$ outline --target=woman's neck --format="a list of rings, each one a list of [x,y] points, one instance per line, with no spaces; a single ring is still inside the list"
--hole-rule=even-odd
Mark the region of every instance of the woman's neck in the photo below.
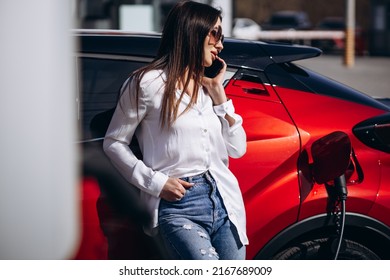
[[[177,88],[182,91],[184,91],[190,96],[194,95],[193,94],[193,91],[195,87],[195,80],[191,77],[190,79],[189,77],[189,73],[188,69],[187,69],[182,77],[178,79],[177,84]],[[186,84],[188,82],[187,86],[186,88]]]

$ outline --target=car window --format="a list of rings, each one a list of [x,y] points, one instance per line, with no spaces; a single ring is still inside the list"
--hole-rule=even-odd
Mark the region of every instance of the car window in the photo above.
[[[298,24],[297,20],[293,17],[287,16],[273,16],[271,20],[271,23],[275,25],[289,25],[293,26],[298,25]]]
[[[301,70],[294,65],[289,63],[284,63],[280,64],[272,64],[266,68],[266,74],[269,79],[273,85],[292,89],[297,90],[308,92],[313,92],[312,90],[295,78],[293,76],[294,73],[301,75],[308,75],[306,72]],[[286,74],[290,72],[290,75]]]
[[[146,64],[143,62],[139,62],[122,60],[81,57],[79,60],[81,81],[79,81],[79,88],[80,102],[79,107],[81,112],[79,114],[79,124],[81,132],[81,141],[104,136],[106,127],[110,121],[113,109],[116,105],[119,92],[121,86],[131,72]]]
[[[325,77],[308,69],[299,66],[293,63],[284,63],[280,64],[274,64],[267,68],[267,75],[274,85],[286,88],[288,88],[300,91],[310,92],[314,94],[321,94],[343,99],[354,102],[381,109],[386,109],[385,105],[368,96],[362,94],[356,90],[336,81]],[[287,72],[290,75],[286,75]]]
[[[360,92],[350,87],[339,82],[325,77],[308,69],[304,70],[296,65],[294,68],[299,70],[292,73],[293,77],[316,93],[330,96],[342,99],[384,110],[388,110],[385,105],[367,95]],[[304,75],[300,73],[307,73]]]
[[[79,60],[80,77],[79,86],[79,105],[78,103],[79,118],[78,118],[81,135],[79,140],[84,141],[104,137],[106,131],[117,103],[120,88],[130,73],[146,64],[147,62],[101,58],[81,57]],[[224,77],[224,85],[226,85],[237,70],[228,68]]]

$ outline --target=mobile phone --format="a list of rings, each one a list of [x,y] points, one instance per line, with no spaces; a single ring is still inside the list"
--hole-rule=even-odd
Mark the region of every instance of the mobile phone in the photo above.
[[[213,78],[218,75],[218,74],[223,67],[223,63],[220,60],[216,59],[215,59],[212,64],[211,66],[205,68],[204,73],[205,76],[211,78]]]

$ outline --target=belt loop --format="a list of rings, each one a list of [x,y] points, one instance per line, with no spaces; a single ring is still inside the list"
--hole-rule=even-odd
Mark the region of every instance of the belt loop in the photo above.
[[[208,169],[204,174],[205,178],[210,182],[214,181],[213,180],[213,176],[212,178],[210,171]]]

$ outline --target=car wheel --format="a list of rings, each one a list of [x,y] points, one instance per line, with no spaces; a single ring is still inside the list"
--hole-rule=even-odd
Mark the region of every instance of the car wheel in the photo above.
[[[328,238],[322,238],[324,239],[319,239],[305,242],[292,246],[282,251],[275,255],[274,259],[281,260],[318,260],[333,259],[335,254],[335,249],[331,250],[331,247],[335,247],[335,242],[331,242]],[[351,260],[375,260],[380,259],[376,254],[366,247],[359,243],[349,240],[344,240],[341,247],[338,259]]]

